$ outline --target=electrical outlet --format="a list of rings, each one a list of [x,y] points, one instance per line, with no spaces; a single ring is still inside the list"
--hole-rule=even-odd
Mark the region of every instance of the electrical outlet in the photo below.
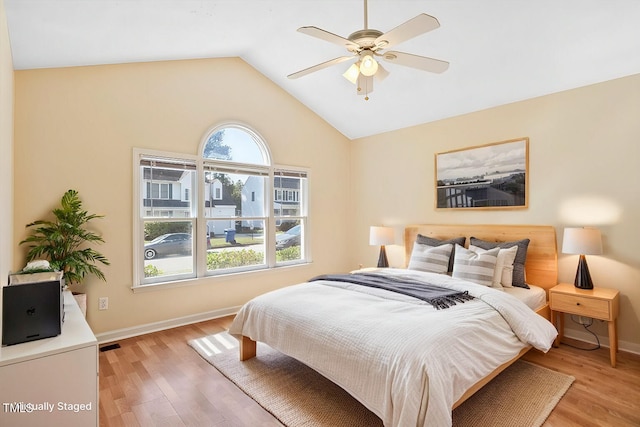
[[[99,300],[99,310],[107,310],[108,308],[108,297],[100,297]]]
[[[591,323],[591,318],[582,316],[578,316],[578,320],[581,325],[587,325]]]

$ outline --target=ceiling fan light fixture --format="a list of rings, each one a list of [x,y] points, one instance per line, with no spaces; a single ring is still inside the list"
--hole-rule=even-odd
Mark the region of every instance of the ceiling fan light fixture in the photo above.
[[[378,69],[378,64],[377,62],[370,53],[365,53],[361,58],[361,62],[359,70],[365,76],[369,77],[374,75]]]
[[[378,69],[374,77],[379,82],[383,81],[390,73],[381,65],[383,64],[379,64]]]
[[[352,33],[346,38],[314,26],[306,26],[298,28],[298,32],[335,44],[347,49],[350,55],[338,57],[312,66],[286,76],[291,79],[295,79],[339,63],[356,60],[342,75],[355,85],[358,93],[369,99],[368,95],[373,89],[373,80],[381,81],[390,74],[379,61],[384,61],[433,73],[442,73],[448,69],[449,62],[418,55],[396,51],[382,51],[438,28],[440,24],[435,17],[422,13],[390,30],[385,33],[368,27],[368,9],[367,0],[363,0],[364,6],[364,29],[358,30]]]
[[[353,84],[357,84],[358,74],[359,76],[360,71],[359,62],[356,62],[351,65],[343,75],[343,76]]]

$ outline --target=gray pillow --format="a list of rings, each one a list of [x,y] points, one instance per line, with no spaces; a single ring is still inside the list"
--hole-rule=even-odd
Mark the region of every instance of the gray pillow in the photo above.
[[[525,271],[524,267],[526,260],[528,245],[531,239],[526,239],[510,242],[493,242],[485,241],[471,236],[470,240],[470,244],[487,250],[498,247],[503,249],[507,249],[514,246],[518,247],[517,253],[513,265],[513,286],[530,289],[529,287],[525,282]]]
[[[464,247],[465,242],[466,238],[464,236],[447,240],[441,240],[434,238],[429,237],[418,234],[415,242],[432,247],[435,247],[447,244],[451,244],[454,248],[451,253],[448,266],[447,272],[450,273],[453,271],[453,267],[455,254],[455,245],[457,244]]]

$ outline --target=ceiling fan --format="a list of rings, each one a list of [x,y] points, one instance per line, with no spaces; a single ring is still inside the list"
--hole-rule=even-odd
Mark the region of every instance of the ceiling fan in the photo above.
[[[387,62],[435,73],[441,73],[448,69],[449,63],[445,61],[398,51],[382,51],[421,34],[437,29],[440,25],[435,17],[423,13],[384,33],[378,30],[368,28],[368,9],[367,0],[364,0],[364,29],[356,31],[345,38],[314,26],[301,27],[296,31],[345,47],[352,55],[338,57],[330,60],[288,75],[289,79],[295,79],[337,64],[357,58],[356,62],[342,75],[357,86],[357,94],[365,96],[365,100],[369,99],[367,95],[373,91],[373,81],[374,77],[380,81],[389,74],[375,58],[382,59]]]

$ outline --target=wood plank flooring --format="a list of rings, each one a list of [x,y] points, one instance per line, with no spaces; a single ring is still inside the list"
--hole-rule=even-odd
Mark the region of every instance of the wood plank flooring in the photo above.
[[[100,375],[100,426],[202,426],[228,427],[282,426],[279,422],[224,377],[186,344],[188,340],[226,330],[233,318],[230,316],[119,341],[120,348],[99,353]],[[583,351],[562,345],[546,354],[531,350],[524,358],[545,367],[574,376],[576,380],[545,423],[545,427],[640,426],[640,356],[622,352],[618,353],[617,368],[610,368],[608,349]]]

